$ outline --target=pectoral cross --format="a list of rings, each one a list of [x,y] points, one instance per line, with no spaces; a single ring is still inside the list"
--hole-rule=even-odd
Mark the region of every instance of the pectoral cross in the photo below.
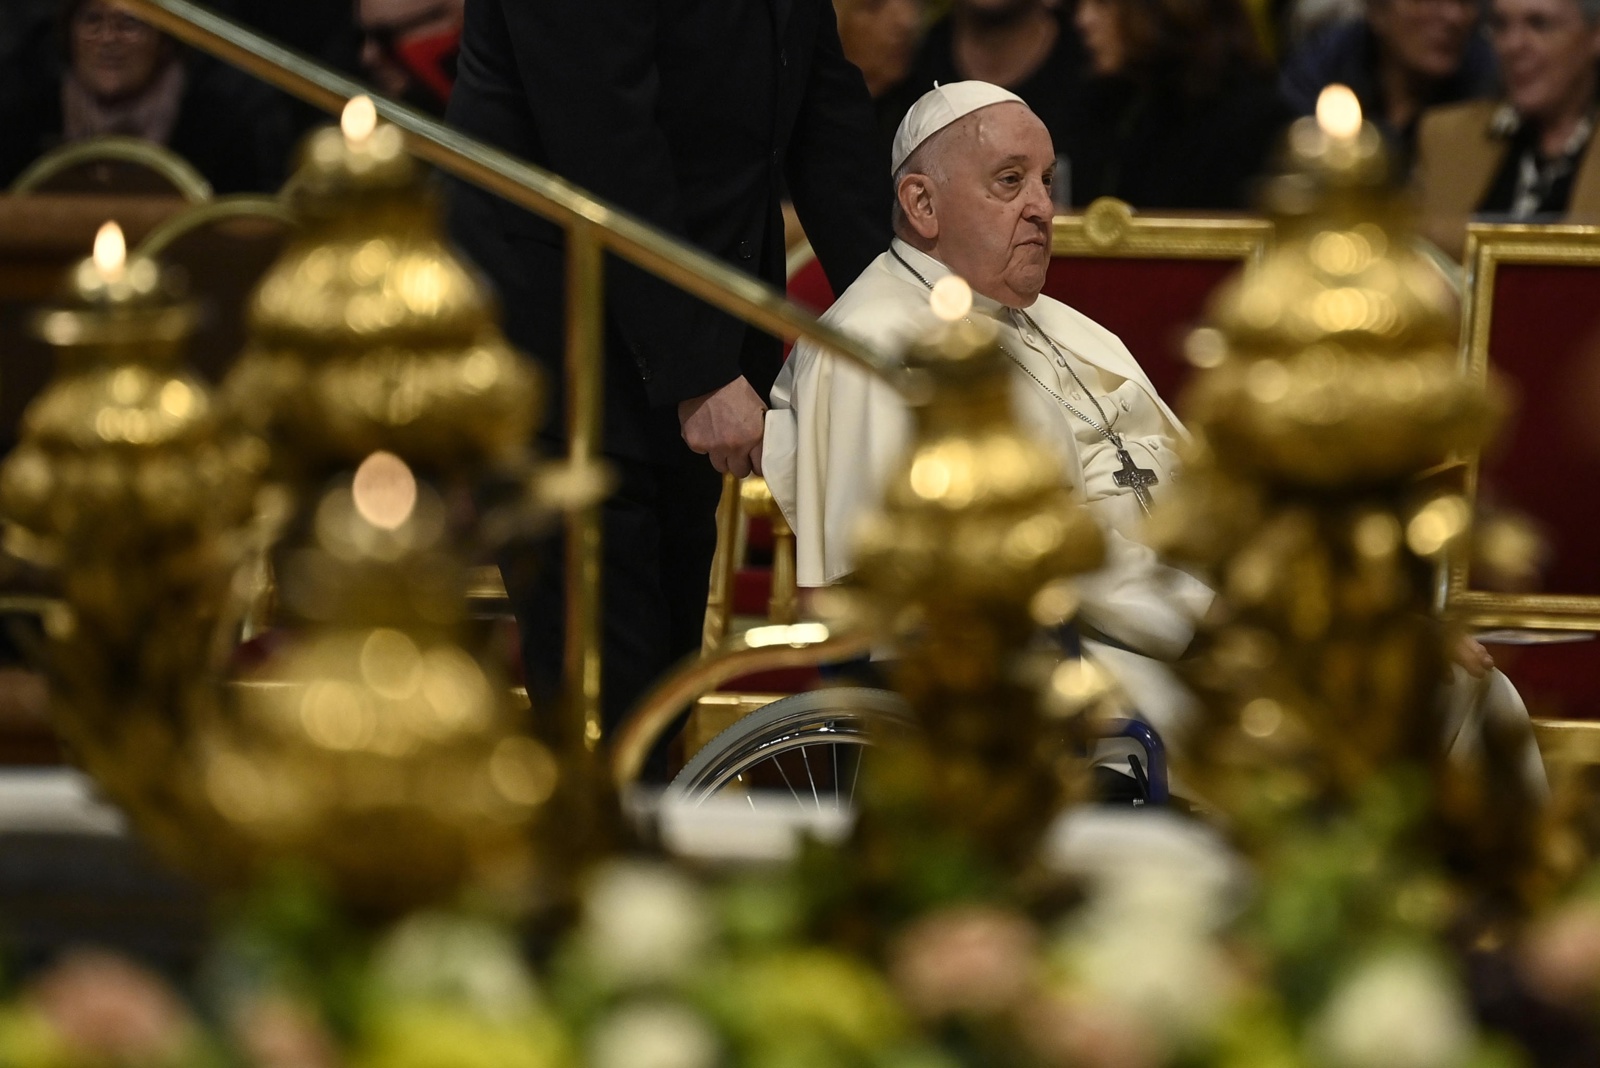
[[[1147,514],[1151,511],[1153,499],[1148,487],[1156,484],[1160,481],[1154,471],[1137,467],[1127,449],[1116,449],[1122,467],[1112,475],[1115,485],[1122,488],[1131,488],[1142,510]]]

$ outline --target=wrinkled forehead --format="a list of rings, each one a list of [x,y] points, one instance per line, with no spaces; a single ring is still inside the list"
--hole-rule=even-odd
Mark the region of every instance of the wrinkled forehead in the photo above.
[[[929,147],[940,154],[948,170],[953,163],[985,172],[1008,161],[1019,161],[1041,169],[1054,165],[1055,153],[1048,129],[1032,110],[1020,103],[1004,102],[981,108],[961,118],[929,139]]]

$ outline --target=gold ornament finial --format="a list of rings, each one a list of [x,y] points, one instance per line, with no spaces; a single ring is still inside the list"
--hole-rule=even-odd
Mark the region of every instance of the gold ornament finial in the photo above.
[[[1200,570],[1219,598],[1184,667],[1207,712],[1192,736],[1168,739],[1184,781],[1231,817],[1247,845],[1268,852],[1376,790],[1421,788],[1437,833],[1454,834],[1452,849],[1481,863],[1481,885],[1505,888],[1522,877],[1538,839],[1528,815],[1534,808],[1514,754],[1486,736],[1482,766],[1468,770],[1447,761],[1443,690],[1447,677],[1444,624],[1430,613],[1436,561],[1470,529],[1470,505],[1456,492],[1418,477],[1459,450],[1477,448],[1489,437],[1499,406],[1493,393],[1460,373],[1455,301],[1433,263],[1417,251],[1403,196],[1390,182],[1383,141],[1342,86],[1325,93],[1316,119],[1302,119],[1290,130],[1286,172],[1270,181],[1265,196],[1280,238],[1259,268],[1226,285],[1211,305],[1208,324],[1190,337],[1189,352],[1201,370],[1183,400],[1195,441],[1182,482],[1153,519],[1157,547]]]
[[[542,743],[517,733],[523,717],[506,680],[477,649],[466,625],[466,560],[482,550],[481,532],[452,519],[445,500],[462,500],[496,477],[525,488],[534,471],[531,438],[539,401],[537,372],[503,339],[489,292],[447,246],[431,199],[396,127],[379,122],[371,100],[359,96],[348,104],[340,126],[312,134],[288,191],[300,225],[296,237],[259,286],[250,309],[250,343],[223,389],[231,413],[272,445],[273,478],[295,492],[301,507],[275,557],[287,643],[240,689],[233,717],[207,733],[203,777],[217,813],[256,851],[310,857],[330,875],[345,898],[399,909],[449,896],[467,882],[520,892],[531,870],[529,823],[557,787],[554,756]]]
[[[1403,200],[1391,189],[1382,138],[1345,87],[1332,85],[1321,98],[1317,118],[1299,120],[1289,132],[1288,171],[1268,183],[1265,198],[1278,226],[1279,240],[1259,268],[1227,284],[1213,302],[1208,325],[1189,339],[1190,358],[1208,371],[1195,379],[1185,399],[1187,416],[1225,463],[1270,479],[1324,487],[1405,477],[1485,438],[1495,418],[1492,398],[1458,373],[1456,302],[1434,264],[1413,249],[1410,223]]]
[[[216,669],[215,654],[262,457],[254,441],[227,432],[204,382],[180,365],[196,317],[175,276],[147,257],[129,254],[120,227],[110,221],[97,234],[92,252],[70,271],[61,303],[37,315],[34,329],[57,353],[57,373],[24,414],[19,443],[0,470],[0,497],[7,550],[55,572],[64,606],[49,616],[52,722],[75,758],[131,816],[145,836],[175,854],[194,856],[193,841],[210,839],[194,780],[183,773],[193,713]]]
[[[1035,613],[1042,591],[1058,588],[1062,579],[1098,567],[1104,549],[1097,527],[1069,489],[1055,453],[1016,427],[1010,410],[1011,366],[998,345],[998,327],[988,318],[973,316],[946,323],[908,353],[907,364],[927,372],[932,398],[917,409],[911,451],[888,482],[881,511],[867,518],[858,530],[856,577],[870,611],[899,636],[893,681],[916,710],[923,737],[887,748],[866,790],[868,826],[879,817],[900,821],[898,840],[954,835],[968,848],[1010,864],[1028,862],[1041,831],[1061,802],[1078,788],[1073,765],[1049,739],[1072,728],[1047,720],[1045,707],[1053,658],[1027,652],[1039,626]],[[949,313],[958,308],[965,285],[946,284],[934,297]]]
[[[272,444],[280,480],[311,486],[379,451],[395,453],[429,478],[522,463],[542,399],[534,365],[511,349],[498,329],[493,298],[470,269],[453,254],[439,229],[436,208],[396,126],[377,122],[371,101],[358,96],[346,107],[343,130],[329,127],[310,135],[287,193],[301,223],[294,240],[257,289],[250,311],[250,342],[222,392],[234,416]]]

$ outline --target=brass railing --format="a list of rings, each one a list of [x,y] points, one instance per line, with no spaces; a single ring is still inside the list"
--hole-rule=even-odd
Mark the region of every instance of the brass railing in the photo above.
[[[314,106],[337,113],[353,95],[371,95],[381,117],[405,132],[408,149],[422,160],[564,227],[567,235],[567,399],[569,461],[578,464],[592,461],[599,451],[603,354],[603,253],[609,251],[751,325],[784,338],[806,337],[856,362],[910,396],[918,392],[918,382],[894,359],[876,352],[829,327],[767,285],[593,197],[559,177],[480,142],[414,110],[372,93],[368,88],[188,0],[118,0],[132,14],[189,45],[225,61]],[[564,733],[592,750],[600,741],[599,694],[600,681],[599,588],[601,557],[599,505],[569,513],[566,544],[567,620],[564,667],[570,699]]]

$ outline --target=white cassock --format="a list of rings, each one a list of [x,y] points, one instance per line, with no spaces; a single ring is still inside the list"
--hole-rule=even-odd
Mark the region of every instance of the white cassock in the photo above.
[[[1085,639],[1085,653],[1112,673],[1142,715],[1163,735],[1177,736],[1195,705],[1164,664],[1183,654],[1214,595],[1191,575],[1163,564],[1138,538],[1143,514],[1133,494],[1112,482],[1121,465],[1115,449],[1096,429],[1067,410],[1062,399],[1099,420],[1103,416],[1122,439],[1137,466],[1154,472],[1158,481],[1150,490],[1157,500],[1171,489],[1178,459],[1174,447],[1186,431],[1117,337],[1064,304],[1043,295],[1021,316],[975,293],[974,313],[995,316],[1001,327],[1001,346],[1020,366],[1013,378],[1013,406],[1020,423],[1058,453],[1066,479],[1076,487],[1107,538],[1107,564],[1097,573],[1079,578],[1080,622],[1110,640]],[[912,422],[909,410],[892,387],[845,360],[801,340],[773,388],[763,447],[763,475],[796,534],[798,584],[825,587],[852,571],[855,526],[881,499],[883,487],[909,447]],[[823,316],[823,321],[883,352],[898,353],[934,325],[927,287],[888,252],[877,258]],[[931,284],[951,273],[943,264],[895,238],[893,249]]]
[[[1109,640],[1084,639],[1085,654],[1113,675],[1138,713],[1171,742],[1182,737],[1199,708],[1168,666],[1186,651],[1214,593],[1192,575],[1162,563],[1139,538],[1143,514],[1132,492],[1113,483],[1121,461],[1106,437],[1066,408],[1063,400],[1096,419],[1107,418],[1138,466],[1156,473],[1155,500],[1172,490],[1178,459],[1174,446],[1188,434],[1118,337],[1061,302],[1042,295],[1022,315],[974,293],[974,313],[991,315],[1001,324],[1000,344],[1016,365],[1012,406],[1020,424],[1057,451],[1066,478],[1077,490],[1106,536],[1107,558],[1101,571],[1078,578],[1081,625]],[[890,386],[853,364],[802,339],[773,387],[763,443],[763,475],[796,535],[798,585],[827,586],[852,572],[855,525],[881,501],[883,487],[908,450],[913,420],[904,402]],[[952,273],[942,263],[895,238],[892,253],[881,254],[823,315],[822,321],[882,352],[897,353],[934,325],[927,287],[905,264],[931,284]],[[1527,712],[1509,681],[1497,671],[1481,684],[1457,667],[1446,695],[1452,752],[1468,754],[1488,717],[1527,723]],[[1542,786],[1545,776],[1529,732],[1525,760],[1530,778]],[[1120,762],[1121,746],[1096,753]]]

